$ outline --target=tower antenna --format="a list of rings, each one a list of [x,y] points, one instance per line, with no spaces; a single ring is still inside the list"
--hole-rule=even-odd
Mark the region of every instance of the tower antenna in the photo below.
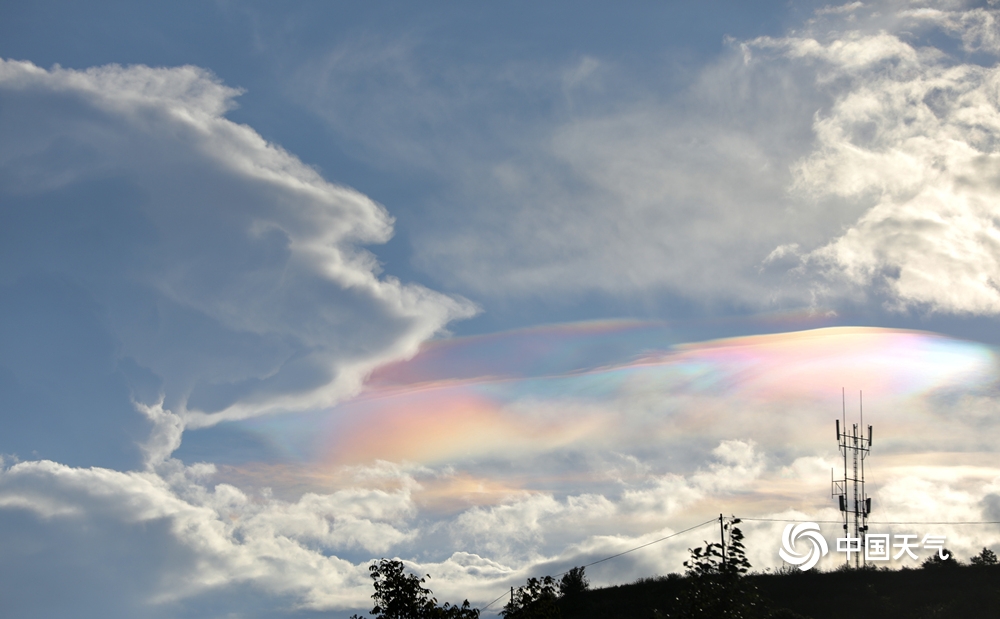
[[[840,480],[831,479],[831,494],[838,499],[839,508],[843,515],[843,538],[838,539],[838,550],[847,550],[847,564],[850,565],[851,553],[855,553],[855,567],[861,567],[864,561],[862,553],[865,547],[868,528],[867,519],[871,509],[871,499],[865,494],[864,461],[870,452],[872,440],[872,426],[867,426],[867,438],[864,434],[863,415],[863,394],[859,390],[859,405],[860,423],[853,424],[849,433],[846,424],[846,394],[842,387],[842,414],[844,422],[842,428],[840,420],[836,420],[836,431],[839,450],[843,458],[844,466],[844,477]],[[849,455],[852,462],[851,476],[848,475],[848,463]],[[847,543],[847,548],[840,548],[841,539]],[[851,485],[851,492],[849,497],[848,490],[848,481]],[[853,516],[853,528],[850,524]]]

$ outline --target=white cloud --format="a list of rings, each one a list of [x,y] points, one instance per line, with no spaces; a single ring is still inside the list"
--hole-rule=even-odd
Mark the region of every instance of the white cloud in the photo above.
[[[536,493],[495,506],[470,508],[459,515],[452,525],[453,534],[461,547],[511,563],[540,560],[539,551],[559,553],[567,546],[590,548],[589,552],[600,553],[593,547],[611,548],[643,538],[651,528],[658,531],[678,518],[683,511],[709,496],[722,501],[727,494],[749,488],[764,471],[761,455],[756,452],[753,441],[724,440],[711,452],[716,461],[687,475],[675,474],[646,474],[636,481],[620,482],[620,496],[590,493],[569,495],[561,500],[547,493]]]
[[[779,44],[786,54],[822,58],[821,80],[848,82],[829,112],[818,114],[815,126],[818,142],[816,151],[796,164],[796,189],[803,195],[844,197],[873,205],[841,235],[807,257],[815,266],[864,289],[882,289],[895,309],[920,308],[941,312],[993,315],[1000,311],[1000,295],[996,283],[1000,277],[1000,237],[994,205],[998,196],[992,172],[1000,120],[996,94],[997,70],[946,62],[939,53],[916,48],[884,32],[873,36],[854,35],[848,46],[839,41],[824,45],[813,39],[787,39]]]
[[[921,8],[902,11],[902,16],[921,22],[933,24],[960,38],[966,51],[995,53],[1000,52],[1000,27],[995,10],[985,8],[948,7],[946,3],[940,3],[942,8]],[[996,5],[995,1],[989,4]]]
[[[816,10],[817,15],[849,13],[857,10],[863,7],[865,4],[859,1],[833,6],[829,5]]]
[[[41,535],[65,533],[76,529],[78,538],[113,536],[116,531],[142,542],[131,548],[79,548],[92,554],[85,559],[106,564],[113,573],[134,568],[152,574],[144,589],[128,593],[138,607],[152,605],[152,612],[170,614],[169,604],[208,592],[247,583],[278,596],[294,595],[297,605],[322,608],[362,606],[369,594],[366,564],[356,565],[323,552],[361,549],[367,556],[381,554],[415,534],[404,527],[413,510],[406,491],[395,493],[357,489],[320,496],[308,493],[295,503],[280,502],[265,495],[252,496],[224,483],[211,488],[198,484],[199,471],[181,467],[173,460],[173,472],[164,478],[152,473],[125,473],[103,469],[78,469],[46,461],[18,463],[0,473],[0,502],[7,517],[27,509],[41,519]],[[141,558],[149,553],[170,558],[162,565]],[[65,549],[75,562],[75,549]],[[45,566],[32,562],[34,570]]]
[[[176,616],[178,609],[202,596],[228,600],[229,611],[254,617],[299,608],[358,608],[370,596],[366,558],[412,542],[419,531],[409,481],[389,490],[363,485],[286,501],[226,484],[207,485],[217,472],[209,463],[186,466],[171,457],[187,429],[267,413],[324,407],[356,393],[369,370],[387,361],[404,358],[452,320],[473,314],[471,303],[381,275],[378,261],[361,246],[388,241],[394,223],[385,209],[359,193],[331,183],[290,154],[223,116],[237,93],[200,68],[99,67],[85,71],[39,68],[27,62],[1,61],[0,66],[0,184],[3,239],[0,263],[0,376],[20,399],[4,399],[5,438],[27,457],[43,435],[53,457],[92,463],[107,442],[141,444],[144,467],[131,471],[71,466],[49,460],[9,458],[0,474],[0,512],[5,548],[3,597],[18,614],[70,615],[83,606],[94,616]],[[123,432],[116,413],[148,420],[152,432]],[[118,461],[122,470],[141,464]],[[36,422],[43,434],[26,432]],[[340,557],[361,555],[360,564]]]
[[[439,282],[494,302],[535,297],[579,299],[582,295],[651,299],[673,294],[703,303],[736,303],[747,307],[832,306],[866,300],[894,309],[994,316],[1000,310],[991,170],[997,138],[996,71],[989,60],[998,51],[996,8],[944,2],[886,2],[828,5],[792,36],[759,38],[739,44],[697,74],[683,91],[665,92],[601,57],[584,56],[557,67],[504,66],[487,75],[455,69],[434,78],[423,65],[419,41],[382,46],[366,39],[363,68],[342,46],[325,66],[302,69],[326,85],[309,90],[312,105],[342,133],[353,136],[350,117],[381,136],[365,142],[372,151],[441,175],[449,186],[412,231],[416,264]],[[549,117],[531,116],[499,130],[487,123],[469,124],[469,109],[517,91],[557,101]],[[418,157],[409,146],[394,154],[368,112],[345,107],[342,83],[361,84],[393,122],[393,138],[423,145]],[[417,127],[438,126],[456,137],[444,146]],[[382,75],[392,88],[374,89],[369,74]],[[478,136],[469,147],[460,134],[463,127]]]
[[[379,364],[413,354],[417,346],[453,320],[473,314],[470,303],[380,274],[379,262],[361,245],[386,242],[392,234],[392,219],[384,208],[359,193],[331,183],[290,154],[223,116],[237,93],[200,68],[103,67],[86,70],[41,69],[27,62],[4,61],[0,66],[0,90],[5,102],[0,160],[8,229],[18,231],[17,260],[4,259],[0,283],[15,288],[53,273],[79,287],[94,305],[121,359],[128,359],[159,381],[163,411],[171,411],[193,427],[264,413],[327,406],[357,391],[366,373]],[[156,393],[134,395],[146,406],[156,403]]]

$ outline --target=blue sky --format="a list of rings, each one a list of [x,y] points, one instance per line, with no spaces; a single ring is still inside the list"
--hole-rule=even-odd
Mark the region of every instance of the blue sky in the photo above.
[[[133,617],[345,616],[368,607],[368,561],[394,555],[432,577],[439,598],[481,604],[531,575],[557,571],[669,534],[724,511],[759,517],[836,518],[825,484],[838,455],[828,439],[842,388],[865,392],[865,409],[880,436],[876,504],[887,520],[922,520],[933,511],[954,520],[1000,520],[1000,479],[995,446],[1000,257],[997,164],[999,17],[991,2],[885,0],[881,2],[508,3],[487,6],[452,3],[6,3],[0,10],[0,541],[0,596],[15,615]],[[697,538],[594,568],[598,585],[676,570]],[[780,526],[755,525],[747,530],[754,565],[775,567]],[[999,542],[994,528],[943,530],[960,556]]]

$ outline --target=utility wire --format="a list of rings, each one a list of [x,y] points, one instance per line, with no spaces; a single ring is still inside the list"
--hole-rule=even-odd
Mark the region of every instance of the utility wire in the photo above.
[[[776,522],[801,523],[805,523],[807,522],[821,524],[840,524],[843,522],[839,520],[804,520],[782,519],[760,518],[756,518],[738,517],[742,521]]]
[[[883,522],[875,521],[868,521],[874,524],[905,524],[909,525],[914,524],[954,525],[975,525],[1000,524],[1000,521],[905,521],[893,522],[887,521]]]
[[[711,523],[717,522],[719,518],[714,518],[707,521],[689,528],[630,549],[585,565],[581,567],[588,567],[610,560],[646,547],[666,540],[701,527]],[[554,576],[560,576],[569,572],[569,570],[565,571]]]
[[[716,517],[702,523],[674,533],[630,549],[601,559],[587,564],[581,567],[586,568],[624,555],[649,546],[669,539],[718,521]],[[506,592],[481,609],[480,612],[487,610],[487,609],[508,594]],[[569,572],[569,570],[555,574],[553,578],[563,575]]]
[[[505,592],[502,594],[497,598],[481,609],[480,608],[480,612],[484,611],[501,599],[508,594]]]
[[[891,525],[904,524],[908,525],[917,524],[953,525],[963,525],[967,524],[974,525],[1000,524],[1000,521],[868,521],[872,524],[886,524]],[[839,520],[804,520],[788,519],[739,517],[743,521],[774,522],[798,523],[837,524],[843,523]]]

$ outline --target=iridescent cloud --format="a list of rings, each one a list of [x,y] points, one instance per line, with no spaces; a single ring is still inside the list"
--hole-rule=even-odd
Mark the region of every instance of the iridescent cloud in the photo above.
[[[864,392],[866,421],[875,425],[880,448],[887,453],[915,448],[928,424],[941,421],[932,399],[986,393],[997,376],[996,352],[984,345],[917,331],[841,327],[676,344],[674,331],[663,324],[608,322],[558,326],[430,344],[413,359],[377,371],[363,394],[328,411],[240,422],[285,455],[285,461],[323,477],[342,467],[385,461],[450,468],[497,481],[505,476],[530,477],[523,487],[543,490],[568,489],[563,464],[571,458],[586,470],[569,487],[597,484],[609,465],[599,454],[636,457],[650,470],[683,472],[723,439],[747,439],[790,456],[799,453],[835,454],[836,444],[830,438],[834,418],[841,417],[841,387],[846,388],[849,421],[857,418],[859,393]],[[956,441],[976,430],[955,426]]]

